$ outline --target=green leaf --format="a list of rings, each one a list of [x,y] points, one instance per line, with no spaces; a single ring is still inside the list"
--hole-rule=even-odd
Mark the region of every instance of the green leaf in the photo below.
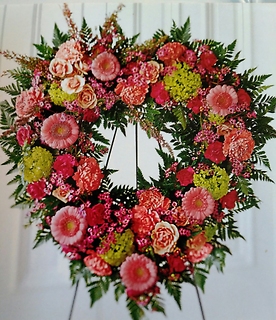
[[[111,280],[109,277],[99,277],[99,280],[95,281],[92,281],[92,282],[88,284],[90,297],[91,302],[90,305],[92,307],[96,301],[97,301],[102,298],[103,295],[108,291]]]
[[[175,115],[177,119],[181,124],[184,130],[186,129],[187,123],[186,114],[185,116],[184,108],[180,105],[178,106],[172,110],[173,114]]]
[[[51,60],[54,54],[54,52],[53,48],[48,45],[45,40],[43,36],[41,36],[41,40],[40,44],[33,44],[35,48],[36,48],[38,52],[37,55],[41,58],[47,60]]]
[[[183,44],[187,43],[190,39],[191,38],[190,23],[190,18],[188,18],[182,27],[177,27],[177,26],[174,20],[173,23],[172,27],[170,31],[171,37],[172,37],[174,41],[178,41]]]
[[[194,273],[194,277],[195,285],[198,286],[204,293],[204,288],[206,281],[208,272],[205,270],[201,268],[196,267]]]
[[[115,296],[115,300],[118,301],[121,296],[125,293],[125,289],[124,285],[120,282],[116,282],[118,283],[115,283],[115,290],[114,292]]]
[[[69,38],[68,34],[61,32],[56,23],[54,26],[53,38],[52,41],[53,45],[57,48],[62,44],[68,40]]]
[[[130,313],[132,320],[141,320],[144,316],[145,314],[143,310],[140,306],[137,305],[135,301],[129,298],[127,298],[127,307]]]
[[[170,295],[173,297],[178,305],[179,309],[181,309],[182,308],[181,303],[181,287],[179,283],[168,280],[166,280],[165,283],[165,287]]]

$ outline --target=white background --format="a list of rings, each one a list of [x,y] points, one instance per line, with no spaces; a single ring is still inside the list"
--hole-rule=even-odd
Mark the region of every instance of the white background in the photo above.
[[[10,209],[12,202],[9,197],[13,190],[13,186],[6,186],[10,177],[6,177],[7,167],[1,166],[0,172],[0,320],[64,320],[68,319],[74,289],[70,286],[68,267],[68,263],[51,243],[42,246],[35,250],[31,250],[36,230],[35,227],[24,229],[24,213],[17,209]],[[242,70],[257,66],[257,74],[273,74],[267,84],[276,84],[276,20],[276,4],[249,1],[226,3],[228,1],[218,1],[211,3],[204,1],[183,2],[175,1],[146,1],[135,4],[130,0],[125,0],[126,7],[119,15],[119,22],[129,37],[140,32],[140,41],[146,40],[159,28],[169,31],[172,19],[181,26],[190,15],[193,39],[212,38],[228,44],[237,38],[237,49],[242,51],[241,56],[247,59],[240,65]],[[276,225],[275,212],[275,185],[258,182],[255,186],[256,193],[262,200],[261,209],[242,213],[238,217],[241,232],[248,240],[229,242],[233,255],[228,257],[224,275],[218,274],[214,269],[207,282],[206,291],[202,298],[206,320],[276,320],[275,294],[276,274],[275,267],[276,257],[275,250],[276,246],[275,231]],[[0,0],[0,49],[9,49],[19,53],[31,55],[36,53],[31,43],[38,43],[42,34],[50,44],[54,22],[64,31],[68,30],[62,15],[62,1]],[[73,320],[126,320],[130,319],[123,300],[115,304],[112,291],[92,309],[89,309],[89,297],[81,282],[73,315]],[[116,140],[115,148],[110,165],[120,169],[120,174],[115,177],[115,182],[134,184],[134,129],[129,127],[127,139],[120,137]],[[79,26],[83,15],[92,28],[103,23],[106,13],[110,14],[118,6],[118,1],[111,1],[107,4],[101,1],[87,1],[82,4],[75,1],[68,1],[75,20]],[[179,312],[174,301],[167,297],[167,320],[201,320],[195,289],[184,283],[182,300],[183,310]],[[156,145],[154,141],[148,141],[144,134],[139,133],[139,164],[147,174],[155,175],[157,171],[157,158],[153,150]],[[272,168],[271,177],[276,180],[275,142],[271,141],[267,146]],[[15,67],[13,63],[0,57],[0,71]],[[149,320],[165,319],[162,315],[148,314]],[[8,79],[0,78],[0,86],[8,84]],[[276,88],[270,88],[268,93],[276,96]],[[1,150],[0,162],[6,160]],[[0,93],[1,100],[7,97]]]

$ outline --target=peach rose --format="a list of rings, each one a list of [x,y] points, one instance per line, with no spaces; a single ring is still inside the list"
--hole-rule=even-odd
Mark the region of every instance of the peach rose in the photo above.
[[[76,62],[81,60],[83,55],[82,54],[81,50],[81,46],[79,42],[78,42],[73,39],[70,40],[60,45],[59,49],[56,54],[55,58],[57,58],[65,60],[71,63],[72,64]]]
[[[230,133],[225,136],[225,140],[223,146],[223,152],[225,156],[229,155],[231,159],[232,158],[242,161],[248,160],[250,158],[254,148],[255,144],[254,140],[253,140],[251,132],[247,130],[243,130],[241,131],[237,129],[233,129]]]
[[[164,221],[160,222],[158,222],[155,226],[154,231],[153,229],[152,234],[153,243],[152,245],[155,253],[159,255],[164,255],[165,253],[172,252],[174,249],[177,241],[179,237],[179,233],[177,227],[174,225]]]
[[[73,67],[68,61],[61,59],[56,58],[50,61],[49,70],[52,74],[53,75],[60,78],[64,78],[67,75],[72,73],[73,71]]]
[[[143,63],[141,67],[140,72],[150,83],[156,83],[158,79],[160,71],[162,70],[162,65],[155,61],[149,61],[144,63]]]
[[[170,204],[170,200],[169,199],[164,197],[158,190],[153,189],[149,189],[140,193],[138,197],[139,201],[139,205],[146,207],[147,209],[151,209],[154,210],[160,208],[162,208],[166,210],[168,209]]]
[[[97,98],[95,93],[93,89],[89,84],[85,84],[82,90],[78,94],[78,105],[84,109],[90,109],[94,108],[97,104]]]
[[[61,87],[63,91],[69,94],[78,93],[83,89],[85,83],[85,79],[81,76],[79,75],[75,75],[72,77],[68,77],[61,81]]]

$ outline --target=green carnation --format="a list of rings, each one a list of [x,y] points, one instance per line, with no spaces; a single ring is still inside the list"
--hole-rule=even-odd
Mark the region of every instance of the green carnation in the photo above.
[[[126,258],[128,256],[132,254],[134,249],[133,243],[134,239],[134,235],[132,231],[128,229],[123,233],[119,233],[115,232],[115,241],[112,243],[110,243],[110,248],[108,251],[101,255],[101,258],[106,262],[112,266],[119,266]]]
[[[77,94],[69,94],[65,92],[60,88],[59,88],[58,84],[54,83],[52,83],[49,90],[48,90],[51,100],[55,105],[64,106],[64,102],[67,101],[71,102],[77,99]]]
[[[188,65],[184,63],[182,64],[178,63],[176,66],[177,69],[170,74],[164,77],[165,88],[173,99],[178,102],[182,102],[196,96],[199,88],[201,88],[202,84],[200,75],[191,71]]]
[[[199,173],[194,174],[193,181],[196,187],[202,187],[208,190],[212,195],[215,200],[217,200],[226,195],[228,191],[229,181],[230,179],[225,169],[219,167],[215,165],[213,165],[210,169],[206,170],[202,170],[201,169]]]
[[[49,176],[51,171],[53,161],[53,157],[51,153],[47,150],[41,147],[35,147],[31,149],[31,151],[23,158],[24,174],[24,180],[28,182],[32,182],[37,181],[42,178],[45,177],[45,178]]]

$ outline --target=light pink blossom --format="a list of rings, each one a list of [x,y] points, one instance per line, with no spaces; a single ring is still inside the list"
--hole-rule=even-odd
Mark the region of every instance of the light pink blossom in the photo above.
[[[84,258],[84,262],[87,268],[93,273],[99,276],[108,276],[112,274],[112,270],[110,265],[101,258],[96,252],[91,250],[90,252],[89,250],[89,255]]]
[[[51,226],[51,232],[55,240],[62,245],[73,245],[79,242],[83,237],[85,233],[87,227],[87,223],[85,218],[81,216],[78,212],[78,208],[71,206],[65,206],[56,212],[55,216],[52,218],[50,228]]]
[[[49,146],[55,149],[63,149],[67,148],[73,144],[78,139],[79,129],[78,125],[75,120],[74,117],[66,115],[63,113],[56,113],[44,120],[41,129],[41,140],[45,142]]]
[[[133,290],[137,293],[142,293],[154,286],[157,280],[157,266],[152,260],[145,256],[135,253],[130,256],[128,256],[121,266],[120,271],[120,275],[122,279],[123,284],[127,287],[128,290]]]
[[[215,201],[209,191],[201,187],[195,187],[197,188],[192,188],[187,192],[185,193],[183,198],[182,199],[182,208],[186,213],[188,217],[199,220],[202,220],[213,213],[214,208],[215,204]]]
[[[73,39],[71,39],[60,45],[59,49],[56,54],[55,58],[57,58],[65,60],[71,63],[72,64],[76,62],[81,60],[83,56],[80,43],[76,41]]]
[[[91,70],[94,76],[98,79],[102,81],[110,81],[115,79],[119,73],[120,69],[120,64],[116,56],[111,53],[106,52],[102,52],[94,59],[92,63]]]
[[[19,117],[23,118],[27,118],[33,115],[38,107],[39,103],[44,100],[43,99],[44,95],[42,91],[40,89],[31,87],[30,89],[26,91],[22,91],[20,95],[16,97],[16,112]]]
[[[225,85],[221,86],[222,85],[217,85],[217,86],[211,89],[206,98],[207,101],[211,108],[214,113],[222,116],[226,116],[227,114],[231,113],[230,108],[238,103],[238,96],[236,92],[233,87]]]

